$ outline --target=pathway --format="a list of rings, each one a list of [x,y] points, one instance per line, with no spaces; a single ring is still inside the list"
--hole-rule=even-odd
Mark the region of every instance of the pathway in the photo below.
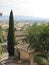
[[[0,61],[3,65],[29,65],[31,64],[27,61],[28,62],[24,61],[22,62],[21,60],[19,61],[14,60],[10,58],[8,58],[8,56],[7,47],[5,45],[3,55],[1,60]],[[0,63],[0,65],[1,65],[1,64]]]

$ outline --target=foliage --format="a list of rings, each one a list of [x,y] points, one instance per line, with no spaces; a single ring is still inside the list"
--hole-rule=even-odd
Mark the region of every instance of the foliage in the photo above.
[[[41,52],[45,57],[46,59],[47,55],[47,54],[49,50],[49,24],[43,25],[39,25],[35,23],[36,24],[32,24],[34,25],[28,27],[26,30],[26,37],[25,41],[29,43],[30,45],[29,44],[30,49],[35,49],[35,51]]]
[[[39,65],[49,65],[49,64],[48,60],[42,57],[36,55],[35,57],[34,55],[34,62],[35,62]]]
[[[0,26],[0,39],[2,43],[4,39],[3,34],[2,28]]]
[[[13,13],[11,9],[9,20],[9,27],[7,41],[8,39],[8,50],[9,56],[14,56],[14,47],[15,41],[14,28],[14,24]]]
[[[41,45],[40,49],[41,47],[41,51],[45,56],[46,58],[49,51],[49,25],[45,25],[44,27],[43,25],[43,30],[40,35],[40,41],[39,39],[40,42],[40,47]]]
[[[8,28],[7,28],[3,30],[6,32],[8,32]]]
[[[0,42],[0,58],[1,58],[3,51],[2,44]]]

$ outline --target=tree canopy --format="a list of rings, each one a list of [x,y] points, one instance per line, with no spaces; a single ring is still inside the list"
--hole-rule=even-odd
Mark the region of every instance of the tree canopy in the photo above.
[[[30,49],[36,49],[34,50],[42,53],[42,54],[46,56],[49,51],[49,24],[41,25],[39,25],[35,23],[36,24],[32,24],[34,25],[28,27],[26,30],[26,40],[24,40],[30,44],[30,46],[29,44]]]

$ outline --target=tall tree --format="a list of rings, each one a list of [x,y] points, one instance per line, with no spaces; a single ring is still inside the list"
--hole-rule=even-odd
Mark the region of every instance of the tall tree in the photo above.
[[[11,10],[9,18],[9,28],[7,40],[8,40],[8,50],[9,56],[14,56],[14,46],[15,42],[14,29],[14,23],[13,14],[12,10]]]

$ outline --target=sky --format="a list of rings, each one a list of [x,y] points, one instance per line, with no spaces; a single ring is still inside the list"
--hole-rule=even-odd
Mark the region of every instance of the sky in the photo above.
[[[49,0],[0,0],[0,12],[4,13],[2,14],[4,15],[8,15],[8,17],[12,8],[14,15],[19,16],[29,16],[38,17],[45,18],[49,18]]]

